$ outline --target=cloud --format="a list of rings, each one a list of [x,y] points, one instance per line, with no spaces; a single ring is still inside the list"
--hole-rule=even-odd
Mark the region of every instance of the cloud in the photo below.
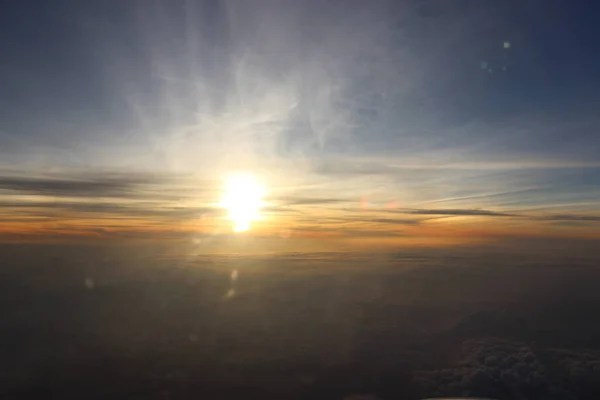
[[[220,212],[220,208],[207,206],[203,207],[176,207],[152,203],[148,204],[143,202],[131,205],[127,205],[115,203],[107,203],[93,202],[89,203],[69,202],[0,202],[0,216],[4,208],[11,213],[17,213],[21,216],[36,216],[41,217],[46,216],[69,215],[69,213],[98,214],[93,217],[94,219],[101,218],[111,219],[117,216],[130,217],[167,218],[181,219],[198,217],[205,214]]]
[[[418,210],[412,210],[405,212],[410,214],[425,215],[435,215],[458,216],[481,216],[504,217],[514,217],[518,215],[509,213],[497,212],[488,210],[470,209],[440,209],[434,210],[420,209]]]
[[[342,224],[343,228],[339,227],[335,229],[346,229],[347,226],[351,225],[358,228],[367,224],[377,223],[384,224],[409,225],[417,225],[422,221],[417,219],[407,219],[383,218],[375,217],[366,213],[365,215],[353,216],[329,217],[319,217],[315,216],[313,217],[309,216],[302,218],[299,222],[312,224],[313,223],[321,225],[319,226],[330,225],[337,225]]]
[[[150,176],[130,175],[109,175],[105,176],[97,175],[88,176],[40,177],[4,176],[0,176],[0,190],[21,194],[28,194],[59,197],[110,197],[117,198],[130,197],[136,194],[137,189],[144,185],[161,182],[157,179]]]
[[[459,359],[455,367],[416,373],[416,379],[428,396],[467,396],[501,398],[530,398],[529,394],[534,393],[538,397],[557,399],[580,398],[591,390],[598,389],[594,386],[600,377],[600,355],[589,352],[580,352],[551,349],[536,349],[524,343],[501,339],[486,338],[466,341],[461,347]]]
[[[449,170],[456,171],[479,171],[483,170],[489,172],[499,171],[532,170],[561,169],[595,169],[600,168],[600,162],[595,161],[547,160],[532,160],[524,158],[519,160],[507,161],[477,161],[465,162],[452,160],[451,156],[442,156],[435,162],[424,162],[419,158],[402,162],[387,158],[361,157],[339,157],[316,161],[314,168],[315,172],[325,175],[374,175],[393,174],[411,172],[425,172],[438,173]]]
[[[270,205],[262,208],[262,211],[266,213],[283,214],[296,214],[300,213],[300,211],[295,209],[290,208],[285,206]]]
[[[562,221],[583,222],[600,222],[600,216],[587,215],[567,214],[560,214],[558,215],[550,215],[537,218],[538,220],[549,221]]]
[[[352,237],[356,238],[361,237],[365,238],[386,237],[405,237],[406,235],[400,232],[360,228],[348,228],[346,227],[340,228],[317,226],[306,226],[302,227],[295,227],[289,230],[293,233],[321,233],[335,235],[335,236]]]
[[[333,160],[323,160],[317,163],[315,167],[315,171],[320,174],[329,175],[347,175],[351,176],[360,175],[372,175],[385,174],[394,172],[398,169],[382,161],[371,161],[367,160],[361,161],[341,159]]]
[[[470,216],[493,217],[511,217],[541,221],[550,221],[585,222],[600,222],[600,216],[595,215],[575,214],[552,214],[543,216],[539,216],[523,213],[509,213],[478,209],[419,209],[415,210],[382,210],[388,212],[404,214],[425,215],[452,216]]]
[[[371,219],[364,219],[364,221],[378,223],[386,224],[407,225],[417,225],[421,222],[419,220],[409,219],[402,219],[382,218],[375,218]]]
[[[207,216],[221,216],[224,210],[215,204],[218,187],[216,182],[179,174],[157,174],[89,172],[67,172],[55,173],[51,176],[40,173],[27,175],[24,171],[1,170],[0,175],[0,221],[11,222],[14,229],[23,229],[28,223],[31,229],[37,229],[40,223],[56,222],[106,226],[111,221],[134,221],[145,227],[190,221]],[[344,181],[340,187],[334,185],[308,186],[280,196],[274,187],[272,197],[266,199],[268,204],[263,210],[267,220],[277,223],[283,221],[288,228],[297,227],[297,232],[310,233],[343,237],[388,237],[408,235],[408,230],[417,235],[429,235],[444,232],[429,230],[428,222],[449,218],[433,228],[443,228],[442,224],[451,224],[451,217],[502,218],[512,218],[517,222],[530,225],[548,223],[592,224],[599,221],[600,217],[588,214],[560,213],[541,213],[509,211],[498,211],[491,208],[448,208],[434,209],[405,207],[392,209],[387,207],[363,209],[358,207],[359,200],[350,200],[353,194],[344,188],[350,184]],[[417,232],[412,228],[418,225],[425,226]],[[407,232],[398,232],[402,226],[406,227]],[[388,204],[386,199],[380,204]]]
[[[276,199],[276,201],[288,206],[303,205],[320,205],[335,204],[344,203],[348,201],[344,199],[330,198],[320,198],[298,197],[280,197]]]

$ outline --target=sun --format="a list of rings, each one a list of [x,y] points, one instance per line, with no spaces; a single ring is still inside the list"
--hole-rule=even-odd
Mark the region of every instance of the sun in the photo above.
[[[236,174],[228,178],[225,183],[224,193],[221,201],[221,205],[228,210],[228,219],[233,222],[233,232],[243,232],[248,230],[252,221],[259,219],[260,215],[260,210],[263,205],[262,199],[264,194],[264,190],[252,176],[248,174]]]

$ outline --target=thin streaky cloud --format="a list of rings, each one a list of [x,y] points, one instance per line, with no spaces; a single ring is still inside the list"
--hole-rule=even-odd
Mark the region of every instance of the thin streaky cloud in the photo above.
[[[442,160],[437,160],[432,156],[428,156],[428,162],[416,161],[407,161],[400,163],[394,160],[387,160],[383,158],[365,158],[361,156],[323,160],[318,162],[315,167],[315,172],[326,175],[369,175],[388,174],[410,170],[492,170],[553,169],[595,169],[600,168],[600,162],[592,161],[552,160],[544,160],[534,161],[525,159],[512,161],[490,161],[468,162],[450,162]]]
[[[300,206],[323,205],[334,204],[345,203],[349,201],[347,199],[325,198],[317,198],[295,197],[279,197],[271,200],[277,203],[287,206]]]
[[[567,214],[557,215],[553,215],[541,216],[534,219],[545,221],[570,221],[593,222],[600,222],[600,215],[584,215]]]
[[[433,204],[453,202],[460,202],[472,200],[483,199],[501,198],[506,197],[533,192],[534,192],[542,188],[540,187],[532,187],[523,189],[513,190],[497,192],[490,192],[466,196],[453,197],[438,199],[430,200],[422,202],[421,204]]]
[[[418,210],[409,210],[404,212],[408,214],[425,215],[436,215],[459,216],[478,216],[501,217],[515,217],[519,215],[509,213],[490,211],[491,210],[468,209],[433,209],[429,210],[423,209]]]
[[[63,202],[47,203],[49,202],[24,202],[20,203],[16,202],[11,203],[5,202],[0,202],[0,211],[7,208],[12,213],[23,213],[40,216],[49,215],[57,216],[62,215],[67,216],[71,215],[93,214],[95,218],[112,218],[116,215],[128,217],[136,217],[159,218],[171,217],[176,218],[190,218],[208,214],[220,213],[221,209],[217,207],[181,207],[151,204],[146,204],[126,205],[114,203],[85,203]]]

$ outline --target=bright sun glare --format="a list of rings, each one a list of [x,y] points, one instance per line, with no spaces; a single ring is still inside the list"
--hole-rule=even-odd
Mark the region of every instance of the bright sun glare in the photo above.
[[[240,174],[229,177],[225,185],[225,191],[222,200],[221,205],[228,210],[229,215],[228,217],[233,223],[233,228],[234,232],[243,232],[248,230],[252,221],[259,219],[260,213],[260,209],[263,204],[262,198],[264,193],[262,188],[253,177],[247,174]]]

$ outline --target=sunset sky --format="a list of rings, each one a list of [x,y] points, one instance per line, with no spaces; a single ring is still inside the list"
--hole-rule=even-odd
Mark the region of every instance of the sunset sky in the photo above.
[[[525,238],[600,239],[600,95],[596,89],[600,80],[600,44],[592,7],[557,1],[316,1],[88,1],[65,0],[39,3],[17,2],[0,16],[0,241],[178,240],[193,244],[199,250],[294,251],[407,245],[448,245]],[[234,234],[221,200],[228,177],[237,173],[252,175],[263,191],[261,218],[252,222],[249,231]]]

